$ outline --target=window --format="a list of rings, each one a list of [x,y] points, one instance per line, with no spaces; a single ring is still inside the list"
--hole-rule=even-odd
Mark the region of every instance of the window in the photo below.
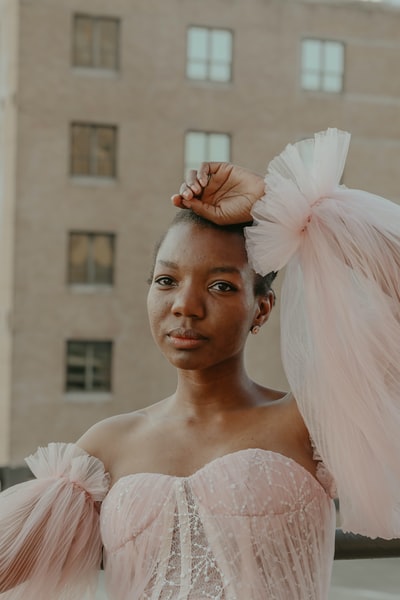
[[[187,44],[187,61],[186,74],[189,79],[198,80],[204,80],[216,82],[227,82],[231,80],[232,76],[232,32],[224,29],[213,29],[202,27],[191,27],[188,29]]]
[[[115,234],[99,233],[71,232],[69,236],[68,263],[68,281],[70,284],[95,285],[104,285],[109,286],[113,285],[114,275]]]
[[[108,341],[84,341],[68,340],[66,347],[66,390],[69,392],[97,392],[95,391],[106,392],[111,391],[111,373],[112,351],[112,342]]]
[[[118,71],[119,65],[119,19],[106,17],[96,17],[85,15],[75,15],[73,23],[73,65],[79,67]]]
[[[186,132],[185,141],[185,173],[190,169],[197,169],[201,163],[207,161],[226,162],[230,162],[230,135],[225,133],[211,133],[195,131]]]
[[[116,126],[87,124],[81,123],[74,123],[71,127],[71,174],[75,176],[90,176],[108,178],[116,178],[116,144],[117,130]]]
[[[301,80],[302,90],[332,92],[340,92],[343,88],[344,60],[344,44],[340,42],[311,39],[302,40],[301,65],[302,63]]]

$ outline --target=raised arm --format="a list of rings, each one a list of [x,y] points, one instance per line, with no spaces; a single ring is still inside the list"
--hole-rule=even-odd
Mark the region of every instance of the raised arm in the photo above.
[[[400,206],[383,198],[363,191],[348,189],[340,183],[350,139],[350,134],[332,129],[288,147],[271,162],[265,180],[266,193],[251,209],[254,224],[246,229],[248,257],[256,271],[263,274],[286,267],[281,296],[281,343],[283,363],[288,380],[310,434],[323,461],[335,478],[341,503],[342,525],[344,529],[375,537],[400,537],[400,245]],[[194,187],[197,202],[190,205],[197,212],[201,203],[208,204],[207,183],[203,178],[201,188]],[[172,198],[176,206],[185,205],[185,195],[193,202],[186,187],[182,187],[180,198]],[[243,191],[238,196],[243,207]],[[227,206],[224,215],[230,215]]]

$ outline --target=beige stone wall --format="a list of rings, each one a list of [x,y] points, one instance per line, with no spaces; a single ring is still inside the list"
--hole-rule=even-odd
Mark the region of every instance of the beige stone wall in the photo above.
[[[147,324],[145,300],[153,244],[174,213],[169,200],[182,178],[184,132],[191,129],[232,133],[232,160],[260,171],[285,144],[332,125],[352,131],[353,140],[344,182],[400,200],[400,177],[397,166],[400,158],[400,80],[398,68],[400,12],[370,3],[323,3],[282,0],[148,0],[144,2],[128,0],[38,0],[21,4],[17,148],[18,152],[15,231],[14,348],[12,369],[11,460],[18,464],[35,446],[53,440],[73,440],[98,419],[149,404],[172,392],[176,377],[152,343]],[[66,338],[114,339],[113,391],[109,401],[70,402],[64,392],[64,346]],[[68,230],[109,231],[117,234],[115,287],[110,291],[86,293],[71,290],[66,283],[67,245]],[[73,12],[121,17],[121,70],[113,76],[71,68],[71,27]],[[118,177],[114,182],[76,181],[69,176],[69,124],[75,120],[118,125]],[[186,29],[189,24],[229,28],[234,32],[233,82],[228,84],[197,83],[185,80]],[[346,43],[345,91],[340,94],[305,93],[300,90],[300,43],[303,36],[340,40]],[[250,373],[258,380],[283,389],[286,385],[279,358],[278,308],[266,329],[250,341],[247,355]]]
[[[11,403],[13,331],[14,229],[16,165],[16,98],[18,69],[17,65],[18,39],[18,4],[10,0],[0,0],[0,7],[0,255],[1,259],[0,278],[0,466],[8,464],[10,457],[10,411]]]

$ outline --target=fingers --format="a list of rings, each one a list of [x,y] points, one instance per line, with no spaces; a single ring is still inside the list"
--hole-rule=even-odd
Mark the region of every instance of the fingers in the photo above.
[[[172,204],[178,208],[184,209],[186,208],[190,208],[190,200],[186,200],[179,194],[174,194],[171,198],[171,200]]]
[[[184,200],[183,208],[189,208],[197,214],[202,217],[210,221],[217,223],[222,223],[222,219],[218,208],[210,204],[204,202],[200,199],[194,198],[189,201]]]
[[[183,183],[180,190],[180,194],[187,198],[196,197],[200,197],[204,190],[207,186],[210,180],[211,174],[210,163],[201,163],[199,170],[190,170],[187,174],[184,185]]]
[[[211,168],[211,163],[207,163],[205,162],[200,165],[200,166],[197,172],[197,179],[201,187],[204,188],[208,185],[212,173]]]
[[[190,170],[186,177],[185,183],[187,187],[192,192],[194,196],[199,196],[202,192],[205,186],[203,186],[200,180],[199,176],[199,172],[195,170]]]
[[[174,194],[171,198],[172,203],[179,208],[188,208],[192,200],[201,198],[202,193],[208,184],[211,176],[210,163],[202,163],[197,171],[193,169],[189,171],[184,182],[181,185],[178,194]]]

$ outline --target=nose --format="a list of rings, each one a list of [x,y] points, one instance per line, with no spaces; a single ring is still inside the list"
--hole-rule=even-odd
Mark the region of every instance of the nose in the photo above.
[[[180,284],[176,290],[172,306],[172,312],[177,316],[181,316],[199,319],[203,318],[205,314],[205,304],[203,295],[200,290],[196,290],[195,286],[188,284]]]

